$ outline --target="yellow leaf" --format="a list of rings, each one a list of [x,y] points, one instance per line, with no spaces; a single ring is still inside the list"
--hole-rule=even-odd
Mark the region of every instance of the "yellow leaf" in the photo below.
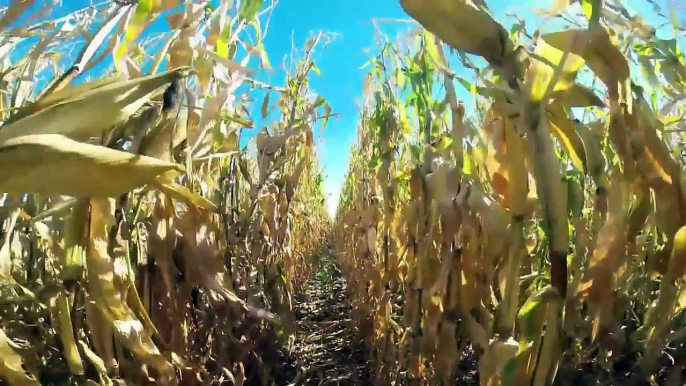
[[[4,32],[8,27],[34,5],[35,0],[17,0],[8,2],[9,6],[5,11],[3,15],[0,19],[0,31]]]
[[[263,44],[264,43],[260,43],[257,50],[257,55],[259,56],[260,60],[260,67],[267,70],[271,72],[273,71],[267,52]]]
[[[593,30],[583,29],[573,29],[542,35],[542,40],[559,50],[568,50],[572,53],[583,57],[590,69],[609,87],[611,96],[616,94],[620,102],[627,103],[630,113],[632,101],[630,97],[630,75],[627,60],[619,50],[616,37],[607,28],[598,28]]]
[[[49,208],[30,218],[30,220],[32,223],[40,221],[44,219],[58,215],[61,215],[65,212],[71,210],[72,206],[73,208],[77,202],[77,200],[73,198],[68,198],[55,203]]]
[[[84,374],[84,368],[74,336],[73,326],[71,319],[71,310],[72,306],[67,294],[63,291],[60,295],[57,301],[56,308],[59,335],[62,342],[64,355],[71,373],[75,375],[80,375]]]
[[[251,76],[253,75],[253,70],[241,64],[237,63],[230,59],[221,56],[214,52],[210,51],[203,47],[196,47],[196,50],[200,53],[204,53],[208,58],[213,60],[217,63],[222,65],[228,70],[242,75]]]
[[[86,357],[89,361],[94,367],[98,373],[102,385],[108,385],[113,384],[107,375],[107,369],[104,360],[94,353],[86,343],[81,339],[78,343],[80,348],[84,353]]]
[[[90,82],[86,82],[57,90],[41,96],[35,102],[26,104],[22,106],[14,112],[9,120],[5,124],[9,126],[9,124],[33,114],[41,111],[50,106],[60,103],[80,98],[80,95],[108,85],[113,84],[119,81],[125,81],[125,78],[117,76],[105,77]]]
[[[505,118],[504,120],[505,130],[505,138],[507,149],[506,154],[508,177],[508,186],[506,198],[509,207],[514,215],[524,216],[528,213],[527,196],[529,190],[528,183],[528,172],[525,165],[526,157],[526,142],[516,132],[514,125],[510,120]]]
[[[576,131],[575,125],[569,118],[563,109],[558,105],[554,106],[550,106],[546,114],[549,120],[550,126],[556,136],[561,143],[577,169],[585,173],[587,169],[586,166],[586,157],[584,147],[581,138]]]
[[[555,0],[551,13],[556,15],[560,13],[563,9],[569,6],[572,0]]]
[[[594,180],[598,186],[604,186],[606,161],[601,146],[601,139],[600,135],[596,135],[590,128],[581,123],[576,123],[576,131],[581,139],[584,146],[584,150],[586,157],[586,162],[587,172]]]
[[[0,379],[7,381],[9,386],[40,386],[40,383],[33,378],[27,375],[22,366],[22,359],[16,351],[3,329],[0,329]]]
[[[144,28],[154,10],[160,6],[160,0],[139,0],[136,4],[134,12],[129,21],[125,34],[124,39],[115,49],[113,56],[115,67],[118,72],[121,72],[124,62],[124,57],[128,54],[129,45],[137,38]]]
[[[608,190],[608,200],[609,206],[607,218],[598,233],[596,247],[589,262],[587,277],[586,281],[578,288],[578,294],[582,297],[589,297],[590,301],[596,304],[606,304],[613,292],[613,278],[625,255],[624,251],[627,240],[628,211],[629,195],[628,183],[617,177],[610,179]]]
[[[218,207],[206,198],[192,192],[182,185],[174,183],[157,183],[156,186],[165,194],[176,199],[184,202],[187,204],[195,206],[199,208],[214,212],[218,212]]]
[[[207,155],[195,158],[194,156],[193,161],[195,163],[201,163],[210,160],[215,159],[219,159],[231,157],[238,154],[238,151],[234,150],[231,150],[231,151],[211,153]]]
[[[270,94],[267,90],[267,92],[263,101],[261,109],[262,118],[265,119],[267,118],[268,113],[268,109]]]
[[[528,69],[525,76],[525,83],[528,87],[530,94],[530,99],[535,102],[540,101],[547,97],[546,92],[556,91],[563,92],[569,88],[573,83],[578,71],[584,64],[583,58],[578,55],[568,52],[572,42],[567,42],[567,46],[562,48],[549,45],[544,41],[539,40],[537,44]]]
[[[64,136],[55,134],[18,136],[0,144],[0,162],[3,166],[0,170],[0,191],[15,193],[29,192],[50,195],[67,195],[77,197],[114,197],[151,182],[160,175],[173,176],[184,170],[179,164],[165,162],[154,158],[136,155],[99,146],[76,142]]]
[[[124,7],[113,10],[102,23],[97,31],[88,37],[87,43],[84,47],[78,58],[75,62],[75,66],[77,67],[79,72],[81,72],[85,70],[87,64],[96,52],[102,45],[106,37],[110,35],[115,27],[119,24],[122,19],[129,11],[126,7]]]
[[[551,99],[561,103],[568,107],[587,107],[591,106],[600,107],[604,107],[604,103],[593,91],[593,90],[584,86],[575,83],[565,90],[555,90],[551,96]]]

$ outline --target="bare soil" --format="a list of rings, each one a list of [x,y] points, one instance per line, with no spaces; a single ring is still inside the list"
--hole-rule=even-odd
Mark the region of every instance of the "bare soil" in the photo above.
[[[302,293],[296,297],[294,306],[295,316],[294,330],[295,340],[286,345],[281,351],[281,364],[275,371],[275,385],[287,385],[302,386],[309,385],[372,386],[366,361],[364,348],[353,335],[350,317],[350,304],[345,295],[346,284],[339,271],[334,268],[331,262],[325,261],[317,274],[312,277]]]

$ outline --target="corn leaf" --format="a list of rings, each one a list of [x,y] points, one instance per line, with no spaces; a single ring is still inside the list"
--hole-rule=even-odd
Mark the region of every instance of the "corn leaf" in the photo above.
[[[33,378],[26,374],[22,366],[22,358],[17,352],[13,344],[7,336],[4,330],[0,329],[0,378],[8,382],[9,386],[38,386],[41,384]]]
[[[130,45],[139,35],[143,30],[155,7],[159,0],[139,0],[136,4],[135,9],[126,29],[124,39],[115,49],[113,56],[115,67],[117,71],[122,72],[124,67],[124,57],[128,54]]]
[[[560,141],[577,169],[585,173],[587,170],[585,150],[581,138],[577,133],[574,123],[568,117],[564,109],[559,106],[550,106],[546,114],[550,124],[553,133]]]
[[[548,44],[544,40],[538,42],[525,77],[525,83],[528,87],[531,101],[536,102],[541,101],[550,95],[553,90],[559,93],[563,93],[573,85],[578,71],[585,63],[582,57],[568,51],[573,43],[572,41],[566,42],[567,46],[561,43],[563,48],[555,47]]]
[[[567,50],[576,55],[583,57],[590,68],[610,89],[611,95],[616,95],[619,101],[627,103],[631,112],[630,84],[629,67],[626,59],[623,54],[619,51],[617,39],[608,28],[600,28],[591,30],[571,29],[556,33],[542,34],[541,39],[551,46],[563,51]]]
[[[252,21],[255,17],[262,6],[265,0],[243,0],[240,7],[239,12],[239,17],[244,20],[248,22]]]

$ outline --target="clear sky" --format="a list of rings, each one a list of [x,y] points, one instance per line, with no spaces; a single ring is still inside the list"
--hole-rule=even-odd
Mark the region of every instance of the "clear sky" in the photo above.
[[[274,69],[290,51],[292,37],[297,46],[302,46],[306,39],[319,30],[336,33],[336,37],[323,52],[317,55],[316,65],[321,71],[321,76],[313,74],[310,80],[311,89],[325,97],[338,117],[330,120],[319,139],[319,159],[325,170],[325,186],[328,196],[327,203],[330,213],[334,213],[348,162],[350,145],[356,140],[356,130],[359,114],[356,103],[360,98],[365,75],[368,69],[359,69],[370,58],[362,49],[373,47],[375,31],[372,18],[408,18],[401,8],[398,0],[280,0],[271,18],[268,35],[265,42]],[[395,24],[392,28],[408,28],[407,25]]]
[[[331,120],[319,138],[319,157],[325,171],[325,187],[329,196],[327,203],[330,213],[334,213],[347,165],[350,147],[356,138],[356,129],[359,115],[357,106],[367,69],[359,69],[369,58],[364,49],[373,47],[375,30],[372,19],[409,19],[400,6],[399,0],[281,0],[272,15],[265,44],[271,63],[275,70],[273,75],[261,73],[258,77],[279,85],[283,84],[284,74],[280,67],[283,58],[290,53],[291,43],[301,47],[308,38],[319,31],[336,33],[338,37],[317,58],[316,62],[322,76],[313,75],[310,82],[311,88],[328,100],[334,112],[339,114],[339,118]],[[512,13],[527,21],[528,28],[535,26],[537,17],[533,12],[532,4],[539,8],[549,8],[553,0],[488,0],[488,4],[497,20],[509,27],[513,20],[506,15]],[[63,0],[60,9],[50,17],[58,16],[90,5],[91,0]],[[646,0],[627,0],[626,4],[635,12],[639,12],[652,22],[650,6]],[[387,34],[393,38],[398,31],[411,28],[406,24],[384,22],[382,26]],[[469,97],[464,89],[458,86],[457,89],[465,99]],[[260,94],[255,94],[256,103],[260,104],[262,99]],[[666,2],[679,3],[672,0],[658,0],[662,5]],[[13,0],[0,0],[0,6],[7,2]]]

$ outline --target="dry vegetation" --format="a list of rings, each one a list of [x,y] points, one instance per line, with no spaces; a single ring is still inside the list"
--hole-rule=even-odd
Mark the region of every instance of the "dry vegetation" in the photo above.
[[[327,43],[324,34],[310,39],[294,61],[284,89],[252,82],[247,64],[251,59],[268,68],[258,11],[263,3],[246,1],[234,9],[225,1],[215,10],[203,3],[142,0],[136,4],[109,2],[77,12],[76,25],[67,30],[61,22],[40,22],[38,28],[29,27],[50,12],[33,1],[13,1],[0,18],[0,50],[6,53],[0,70],[0,166],[2,232],[0,254],[0,379],[10,385],[127,384],[244,385],[266,382],[276,361],[276,348],[290,336],[293,292],[310,276],[313,259],[326,244],[328,222],[315,150],[313,129],[327,118],[330,109],[322,98],[312,98],[307,86],[312,52]],[[253,129],[249,97],[256,86],[269,90],[257,110],[268,125],[256,135],[254,155],[240,146],[242,131]],[[134,43],[138,35],[159,16],[165,18],[172,30],[157,38],[157,51],[145,52],[146,45]],[[75,79],[109,54],[115,58],[115,70],[95,81],[74,84]],[[50,67],[55,58],[71,51],[73,64],[63,73]],[[53,81],[41,87],[39,72],[58,71]],[[23,46],[32,37],[39,41],[27,54]],[[74,48],[63,49],[76,38],[82,39]]]
[[[581,22],[556,32],[529,31],[519,22],[509,32],[492,18],[481,0],[402,0],[403,9],[425,27],[396,42],[379,39],[380,55],[372,60],[357,141],[340,202],[334,230],[338,260],[349,285],[355,323],[367,345],[377,385],[450,385],[653,384],[683,385],[686,354],[685,346],[686,193],[683,105],[686,69],[679,41],[656,38],[653,28],[626,11],[619,1],[581,1],[582,17],[570,18],[566,0],[545,15]],[[476,111],[467,111],[457,98],[455,88],[464,86],[476,95]],[[473,85],[451,68],[448,58],[455,56],[478,76]],[[488,66],[474,66],[475,56]],[[469,369],[478,360],[478,373]],[[448,56],[447,47],[458,52]]]
[[[206,2],[173,0],[105,1],[70,15],[71,25],[50,17],[49,1],[16,0],[0,14],[0,385],[208,385],[363,384],[370,378],[378,385],[682,385],[686,380],[686,202],[684,98],[686,94],[686,63],[678,39],[657,38],[654,27],[627,12],[619,0],[556,1],[540,18],[568,20],[557,32],[531,31],[520,21],[508,32],[479,0],[401,0],[402,7],[422,25],[395,42],[378,35],[378,56],[370,60],[358,136],[333,226],[325,211],[322,177],[315,148],[315,129],[326,125],[332,108],[307,88],[315,51],[325,48],[329,37],[319,33],[291,54],[285,86],[256,82],[253,72],[271,70],[264,35],[273,5],[259,0],[222,1],[216,10]],[[354,332],[366,347],[367,370],[348,341]],[[465,87],[476,101],[470,110],[457,98],[456,88]],[[160,19],[169,27],[162,33],[144,33]],[[294,378],[284,379],[285,361],[296,363]],[[246,130],[258,131],[250,147],[240,141]],[[330,238],[343,281],[329,259]],[[114,68],[103,71],[104,59],[114,58]]]

